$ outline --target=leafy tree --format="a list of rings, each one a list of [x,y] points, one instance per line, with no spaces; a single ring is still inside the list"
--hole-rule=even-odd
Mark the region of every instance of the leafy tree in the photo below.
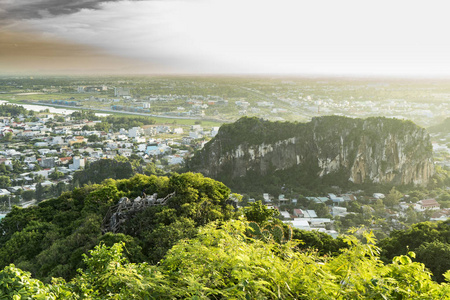
[[[32,200],[35,196],[35,191],[30,190],[26,190],[21,193],[21,195],[23,199],[23,200],[28,201]]]
[[[41,184],[42,183],[38,183],[36,186],[35,195],[37,201],[42,201],[44,198],[44,189]]]
[[[279,214],[277,210],[266,207],[260,200],[253,203],[252,204],[251,202],[249,206],[243,208],[243,213],[246,218],[248,221],[252,221],[262,225],[265,224],[270,221],[274,220]]]
[[[108,179],[101,184],[87,185],[62,194],[58,198],[45,200],[34,206],[24,209],[14,208],[0,223],[0,254],[5,260],[0,259],[0,267],[12,263],[31,272],[44,282],[50,282],[52,277],[74,278],[77,269],[83,267],[82,255],[85,254],[101,241],[111,245],[115,242],[123,241],[127,243],[127,256],[130,261],[139,262],[144,260],[155,263],[162,259],[166,252],[179,240],[194,237],[199,226],[215,220],[224,221],[236,216],[233,207],[228,205],[229,189],[222,184],[199,174],[175,174],[171,178],[140,175],[127,179],[116,180]],[[123,196],[133,199],[144,194],[150,195],[157,193],[159,197],[163,197],[175,191],[175,196],[171,198],[166,206],[152,206],[142,210],[129,213],[118,234],[102,234],[102,224],[108,210],[112,206]],[[7,255],[14,247],[15,255]],[[47,196],[52,190],[44,191]]]
[[[101,138],[94,134],[95,135],[92,135],[88,136],[88,142],[91,142],[92,143],[101,141]]]
[[[0,176],[0,188],[4,188],[12,186],[11,185],[11,181],[9,176]]]
[[[114,299],[142,299],[149,298],[148,291],[148,285],[143,282],[144,277],[140,274],[140,270],[136,265],[128,263],[126,259],[122,255],[124,243],[116,243],[110,248],[100,246],[96,246],[94,250],[90,251],[90,257],[84,254],[84,261],[86,265],[86,270],[80,272],[80,275],[73,282],[75,289],[84,294],[90,294],[93,290],[97,299],[104,299],[109,298],[114,295],[121,295]]]
[[[65,176],[64,173],[61,172],[57,170],[56,170],[48,176],[49,178],[53,180],[57,180]]]
[[[8,142],[12,141],[13,139],[13,133],[11,132],[6,132],[3,137],[3,141]]]
[[[327,217],[331,217],[328,207],[323,203],[317,203],[312,206],[312,207],[315,211],[318,217],[323,218]]]
[[[81,129],[84,131],[89,131],[93,130],[93,127],[92,127],[88,125],[84,125]]]
[[[42,175],[39,174],[34,177],[34,181],[37,183],[43,183],[41,182],[45,181],[45,177]]]
[[[89,183],[100,183],[104,180],[108,178],[117,179],[121,179],[128,178],[132,176],[134,172],[131,164],[128,160],[120,161],[117,159],[112,160],[110,159],[103,159],[92,163],[83,170],[74,173],[74,182],[77,181],[81,185]]]
[[[381,257],[385,262],[389,262],[393,257],[406,254],[409,251],[415,251],[419,252],[420,247],[420,255],[417,256],[417,260],[424,263],[428,267],[434,271],[434,275],[436,279],[442,280],[443,273],[439,273],[437,272],[446,271],[436,267],[436,264],[431,257],[425,254],[425,250],[429,249],[435,253],[441,253],[445,257],[446,248],[441,243],[447,244],[450,243],[450,227],[448,222],[423,222],[412,225],[408,230],[394,230],[389,237],[379,241],[378,245],[381,247]],[[447,264],[442,263],[444,267]]]
[[[414,253],[394,257],[392,261],[386,264],[381,263],[372,233],[365,233],[366,244],[362,244],[353,236],[347,236],[342,239],[348,246],[338,254],[331,257],[320,256],[317,252],[307,251],[296,251],[296,240],[281,245],[270,239],[260,240],[249,238],[245,236],[249,223],[237,220],[231,220],[224,222],[213,222],[199,229],[199,233],[195,238],[179,241],[158,265],[149,265],[145,263],[131,263],[122,255],[126,245],[120,242],[108,247],[102,244],[98,245],[86,255],[82,255],[84,268],[79,271],[77,276],[67,283],[62,280],[55,280],[50,284],[44,284],[13,266],[6,267],[0,274],[0,296],[11,299],[31,298],[44,299],[445,299],[450,293],[449,284],[439,284],[431,280],[431,275],[421,263],[413,262]],[[450,272],[444,275],[446,279],[450,279]]]
[[[427,242],[419,246],[415,251],[417,256],[417,260],[425,264],[425,265],[433,274],[433,278],[438,282],[444,282],[445,280],[444,273],[450,269],[450,244],[439,241],[434,241],[432,242]]]
[[[397,205],[402,197],[403,197],[402,193],[401,193],[394,188],[396,187],[393,187],[390,191],[388,195],[383,199],[383,203],[387,206],[389,207],[393,207]]]
[[[101,131],[108,132],[111,127],[111,124],[107,122],[99,122],[101,123],[97,123],[94,125],[94,129],[98,131]]]
[[[0,298],[5,299],[19,300],[22,299],[70,299],[73,295],[63,281],[55,280],[52,285],[45,285],[40,281],[31,277],[30,272],[25,272],[11,264],[0,271]]]

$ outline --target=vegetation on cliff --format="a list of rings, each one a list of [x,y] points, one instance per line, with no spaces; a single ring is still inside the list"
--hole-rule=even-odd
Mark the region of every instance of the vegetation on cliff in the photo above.
[[[410,184],[416,183],[425,184],[433,174],[432,153],[431,143],[425,131],[410,121],[406,121],[379,117],[363,119],[355,119],[337,116],[316,117],[309,123],[272,122],[254,118],[242,118],[232,124],[225,124],[221,127],[217,136],[210,141],[187,162],[187,169],[194,171],[198,171],[224,182],[235,190],[244,192],[253,191],[265,192],[264,187],[275,185],[284,185],[290,188],[302,186],[310,190],[322,189],[326,186],[337,185],[341,187],[349,186],[353,183]]]
[[[435,133],[446,134],[450,133],[450,117],[448,118],[446,118],[442,123],[432,126],[427,129],[430,133]]]

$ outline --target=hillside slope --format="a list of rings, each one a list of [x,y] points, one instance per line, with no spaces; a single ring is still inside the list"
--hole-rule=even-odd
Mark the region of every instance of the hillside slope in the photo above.
[[[255,181],[278,172],[286,177],[295,177],[309,180],[336,176],[340,180],[346,180],[357,184],[366,183],[408,184],[425,185],[433,174],[432,148],[428,133],[411,122],[385,118],[352,119],[334,116],[314,118],[310,123],[291,123],[271,122],[253,118],[243,118],[232,124],[223,125],[216,137],[212,140],[188,162],[188,168],[224,182],[230,186],[243,178]]]

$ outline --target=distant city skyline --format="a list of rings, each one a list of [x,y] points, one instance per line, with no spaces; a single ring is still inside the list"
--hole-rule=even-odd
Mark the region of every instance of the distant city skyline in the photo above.
[[[117,74],[243,74],[371,76],[450,77],[450,45],[446,31],[450,24],[443,1],[386,1],[366,2],[354,0],[333,1],[249,0],[143,0],[139,1],[65,0],[0,0],[0,74],[16,73]]]

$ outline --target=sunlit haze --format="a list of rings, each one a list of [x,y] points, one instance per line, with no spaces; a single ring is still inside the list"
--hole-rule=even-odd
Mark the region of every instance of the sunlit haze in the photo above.
[[[446,29],[450,26],[443,1],[428,2],[418,1],[385,1],[367,2],[353,0],[339,1],[324,0],[314,1],[265,0],[229,1],[218,0],[130,1],[60,1],[57,6],[52,0],[29,1],[21,0],[0,0],[0,39],[1,45],[0,72],[40,72],[159,73],[259,74],[428,76],[450,76],[450,45],[446,36]]]

